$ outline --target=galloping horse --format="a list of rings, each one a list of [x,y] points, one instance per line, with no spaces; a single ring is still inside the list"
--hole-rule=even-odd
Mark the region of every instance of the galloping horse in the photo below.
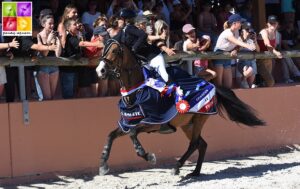
[[[128,48],[124,45],[114,40],[109,40],[106,44],[103,53],[103,55],[96,70],[99,77],[104,78],[109,75],[117,78],[120,82],[122,89],[130,89],[144,81],[144,77],[142,67]],[[207,144],[201,135],[202,128],[210,115],[201,114],[187,113],[185,114],[177,114],[169,123],[173,126],[178,128],[181,127],[186,136],[190,141],[189,147],[182,157],[178,161],[175,167],[172,171],[173,174],[179,174],[179,169],[183,166],[185,161],[190,157],[196,149],[199,153],[196,168],[187,176],[199,176],[207,147]],[[265,125],[265,122],[257,117],[254,110],[248,105],[243,102],[236,96],[232,90],[225,88],[217,87],[216,90],[218,113],[223,116],[222,111],[225,110],[230,120],[251,127]],[[146,153],[142,146],[137,138],[137,135],[142,132],[157,132],[161,125],[150,125],[140,124],[130,131],[129,134],[138,155],[147,161],[154,164],[156,163],[156,159],[154,153]],[[112,144],[115,139],[128,133],[123,132],[121,128],[119,127],[110,133],[103,151],[100,164],[99,173],[101,175],[107,174],[109,170],[107,162],[109,157]],[[130,103],[135,94],[135,93],[122,97],[124,101]]]

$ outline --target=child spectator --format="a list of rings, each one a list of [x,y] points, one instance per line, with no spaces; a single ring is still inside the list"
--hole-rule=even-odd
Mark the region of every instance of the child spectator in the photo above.
[[[278,51],[276,49],[276,35],[278,24],[278,22],[276,16],[272,15],[271,14],[268,18],[266,28],[262,29],[260,32],[257,40],[261,51],[268,51],[272,53],[278,57],[278,58],[282,58],[282,54]],[[272,59],[261,59],[257,61],[257,68],[258,72],[264,81],[266,87],[272,87],[275,83],[272,73],[272,69],[273,65]]]
[[[217,52],[230,52],[231,56],[236,56],[237,52],[236,47],[239,46],[246,48],[252,51],[256,49],[255,45],[253,44],[247,44],[243,42],[238,40],[239,35],[238,31],[239,31],[241,27],[241,23],[243,20],[241,16],[237,14],[234,14],[229,17],[227,22],[229,28],[225,29],[220,35],[217,41],[214,51]],[[232,76],[231,63],[231,59],[225,59],[223,60],[214,60],[213,62],[216,73],[217,74],[216,79],[216,84],[219,86],[223,86],[227,88],[231,88],[232,86]]]
[[[254,83],[255,77],[257,73],[256,59],[253,60],[238,60],[238,62],[237,66],[238,70],[236,74],[236,78],[238,86],[242,85],[240,84],[242,83],[246,83],[245,86],[243,85],[240,87],[251,88],[256,88],[256,86]],[[259,47],[257,43],[256,34],[254,31],[250,22],[245,22],[242,27],[241,35],[239,39],[240,40],[246,43],[252,45],[253,43],[256,47],[256,52],[259,52]],[[241,47],[240,51],[244,51],[249,52],[249,50]]]
[[[68,33],[66,37],[66,41],[64,51],[64,57],[78,59],[82,57],[82,54],[81,47],[85,47],[92,46],[102,48],[104,44],[99,41],[93,42],[82,41],[78,38],[78,34],[79,32],[77,23],[76,19],[72,18],[68,18],[70,19],[66,19],[64,23],[64,27],[66,28]],[[75,97],[75,96],[77,73],[78,70],[71,66],[65,66],[61,68],[62,75],[61,80],[63,98],[71,98]],[[82,87],[86,86],[87,81],[83,74],[81,78],[79,79],[81,83],[79,83]],[[84,68],[80,68],[81,70],[85,70]],[[81,71],[79,72],[83,73],[85,72]]]
[[[55,52],[47,50],[48,51],[41,51],[40,55],[45,56],[54,56],[59,57],[61,54],[62,49],[60,41],[57,36],[57,33],[53,30],[54,28],[54,20],[53,16],[49,15],[48,15],[41,18],[41,25],[44,29],[39,33],[37,37],[38,41],[38,44],[49,45],[56,44],[57,48]],[[39,66],[38,79],[39,83],[42,90],[44,100],[49,100],[54,98],[56,92],[59,76],[59,70],[58,66],[41,66],[40,68]]]
[[[186,39],[183,44],[183,50],[188,53],[198,52],[202,52],[208,49],[210,45],[210,37],[206,35],[202,36],[202,39],[198,39],[196,36],[196,32],[194,27],[190,24],[187,24],[183,26],[182,30],[185,35]],[[212,70],[208,68],[208,60],[202,60],[198,59],[193,62],[194,68],[194,74],[208,81],[216,77],[216,73]]]
[[[89,85],[90,93],[92,97],[101,96],[106,96],[108,93],[108,82],[107,78],[106,80],[99,81],[98,78],[96,71],[96,67],[95,65],[91,65],[86,68],[87,70],[86,75],[89,79],[88,80]],[[101,43],[105,43],[108,38],[109,38],[108,33],[105,27],[103,26],[97,26],[94,30],[93,35],[91,41],[92,42],[100,41]],[[102,52],[103,48],[91,47],[86,47],[84,51],[85,52],[85,56],[90,59],[96,59],[98,60],[102,54]]]

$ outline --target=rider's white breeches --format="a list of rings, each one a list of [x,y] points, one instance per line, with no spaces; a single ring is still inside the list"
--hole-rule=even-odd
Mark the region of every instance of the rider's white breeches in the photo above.
[[[149,66],[156,70],[166,83],[169,79],[168,72],[167,74],[165,63],[164,58],[162,54],[159,54],[150,61]]]

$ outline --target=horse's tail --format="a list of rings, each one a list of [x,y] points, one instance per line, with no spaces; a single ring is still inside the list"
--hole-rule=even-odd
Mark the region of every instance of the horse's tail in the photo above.
[[[257,117],[255,110],[251,107],[239,99],[232,90],[227,88],[221,87],[216,87],[217,105],[218,110],[220,115],[223,117],[222,110],[225,109],[230,120],[234,121],[238,123],[242,123],[248,126],[260,126],[265,125],[265,122]]]

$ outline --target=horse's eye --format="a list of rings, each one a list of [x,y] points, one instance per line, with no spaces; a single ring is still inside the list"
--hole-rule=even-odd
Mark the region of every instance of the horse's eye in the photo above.
[[[117,49],[114,49],[112,52],[112,53],[117,54],[118,53]]]

